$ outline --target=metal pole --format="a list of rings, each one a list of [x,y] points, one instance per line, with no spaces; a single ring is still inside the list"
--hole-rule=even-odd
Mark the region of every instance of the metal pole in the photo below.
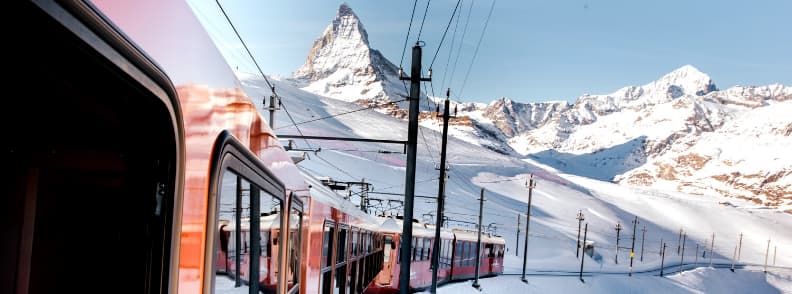
[[[276,98],[274,90],[274,85],[271,89],[272,91],[272,95],[270,96],[270,100],[269,115],[270,113],[269,122],[270,128],[275,131],[275,120],[276,102],[277,98]]]
[[[679,231],[678,242],[677,251],[678,255],[680,254],[681,244],[680,244],[682,236],[682,233],[683,231],[681,227]]]
[[[686,238],[686,231],[683,235],[681,243],[681,259],[679,268],[679,272],[681,273],[683,268],[684,261],[684,257]]]
[[[535,188],[535,183],[533,179],[533,174],[531,174],[527,185],[529,189],[528,202],[527,215],[525,235],[524,250],[524,256],[522,272],[522,282],[528,283],[525,277],[527,261],[527,253],[529,233],[530,220],[530,216],[532,197],[532,189]]]
[[[698,268],[698,255],[699,249],[699,245],[697,242],[696,247],[696,251],[695,256],[694,267]]]
[[[660,276],[663,277],[664,273],[664,260],[666,245],[665,243],[662,243],[662,247],[660,251],[661,257],[661,267]]]
[[[443,127],[440,164],[440,181],[438,190],[437,207],[437,214],[434,243],[433,248],[440,248],[440,237],[444,207],[444,206],[446,171],[446,155],[448,131],[450,102],[448,98],[450,95],[450,88],[447,92],[447,97],[444,104],[443,121]],[[432,259],[431,263],[432,273],[432,282],[430,290],[431,293],[436,293],[438,281],[439,259],[439,250],[432,250]]]
[[[618,264],[618,257],[619,247],[620,231],[622,228],[620,224],[621,223],[617,223],[615,229],[617,233],[616,238],[616,249],[615,260],[615,264]]]
[[[249,281],[260,281],[260,271],[258,270],[260,267],[260,255],[261,251],[260,234],[260,190],[255,185],[251,184],[249,193],[250,197],[250,225],[249,229],[250,231],[250,259],[249,263],[250,267],[249,276]],[[259,293],[260,283],[254,282],[249,284],[250,293]]]
[[[401,294],[407,294],[411,292],[410,281],[410,269],[411,255],[406,253],[411,251],[414,200],[415,192],[415,184],[417,149],[418,120],[419,110],[420,89],[421,75],[421,66],[422,48],[417,44],[413,47],[412,54],[412,60],[411,77],[400,77],[400,79],[409,79],[411,83],[409,109],[408,134],[407,147],[407,155],[405,181],[405,198],[403,223],[401,248],[399,286]]]
[[[631,276],[632,272],[633,263],[634,257],[635,242],[636,236],[636,229],[639,222],[637,216],[635,216],[635,218],[633,222],[633,229],[632,242],[630,255],[630,259],[629,272],[628,276]]]
[[[769,248],[771,240],[769,239],[768,239],[766,252],[764,266],[764,271],[766,274],[767,270],[767,265],[769,253]]]
[[[235,269],[234,273],[235,281],[235,287],[241,287],[241,256],[240,256],[242,245],[241,233],[242,203],[242,179],[239,175],[236,178],[236,192],[235,223],[235,230],[234,234],[235,244],[234,252],[235,258]]]
[[[641,263],[643,261],[644,247],[645,240],[646,226],[644,225],[642,229],[642,234],[641,251],[640,259]]]
[[[710,248],[709,267],[713,267],[712,258],[714,254],[714,243],[715,233],[713,233],[712,236],[710,247]]]
[[[585,245],[587,237],[587,228],[588,224],[585,224],[584,235],[583,243],[582,248],[584,252],[584,256],[580,258],[581,260],[580,272],[579,277],[581,281],[581,282],[585,282],[582,277],[583,268],[585,257]]]
[[[778,245],[774,245],[774,251],[773,266],[777,265],[776,264],[777,247],[777,246]]]
[[[479,276],[481,257],[481,233],[483,214],[484,192],[484,188],[481,188],[480,196],[479,223],[478,227],[477,244],[476,256],[475,273],[475,278],[474,282],[472,286],[477,289],[480,288],[479,282]]]
[[[734,253],[732,261],[732,264],[730,269],[733,273],[735,270],[735,264],[737,252],[738,246],[735,246]]]
[[[579,253],[581,248],[580,240],[580,236],[581,224],[584,219],[584,216],[581,209],[578,213],[577,215],[577,219],[579,222],[577,238],[576,251],[576,257],[579,257]]]
[[[665,243],[663,242],[663,238],[661,238],[660,242],[661,244],[660,251],[659,255],[663,255],[662,254],[663,247]]]
[[[741,246],[743,235],[743,233],[740,233],[739,238],[738,246],[737,257],[737,262],[738,264],[741,258]]]
[[[518,213],[517,216],[517,228],[516,241],[516,245],[514,250],[515,254],[515,256],[518,256],[519,249],[518,251],[519,245],[520,228],[521,224],[521,214]]]

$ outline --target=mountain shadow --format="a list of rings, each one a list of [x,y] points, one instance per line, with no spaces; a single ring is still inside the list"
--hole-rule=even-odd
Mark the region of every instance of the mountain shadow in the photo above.
[[[554,150],[547,150],[527,155],[536,161],[554,168],[563,173],[573,174],[604,181],[612,181],[618,175],[625,173],[646,163],[645,144],[647,136],[640,136],[621,144],[584,154],[576,154],[559,152]]]

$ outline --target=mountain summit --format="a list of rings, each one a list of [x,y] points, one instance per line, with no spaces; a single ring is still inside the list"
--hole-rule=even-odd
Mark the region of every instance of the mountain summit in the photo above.
[[[398,68],[384,57],[380,52],[370,47],[367,33],[361,21],[349,5],[345,3],[340,5],[335,17],[322,34],[314,43],[304,65],[294,72],[292,76],[304,90],[317,94],[337,99],[351,102],[363,100],[368,101],[390,101],[399,99],[406,93],[398,79]]]

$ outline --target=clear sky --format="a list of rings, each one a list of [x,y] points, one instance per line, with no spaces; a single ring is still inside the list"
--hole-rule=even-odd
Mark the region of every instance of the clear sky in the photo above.
[[[463,0],[450,67],[446,69],[455,23],[451,27],[434,65],[434,88],[449,87],[464,101],[488,102],[503,96],[526,102],[557,100],[573,101],[583,93],[606,94],[628,85],[642,85],[688,63],[709,75],[721,89],[737,85],[765,85],[773,83],[792,85],[792,0],[765,0],[743,1],[721,0],[662,0],[648,1],[626,0],[533,0],[496,1],[493,13],[464,90],[459,93],[491,5],[491,0]],[[303,64],[312,45],[332,19],[342,1],[316,0],[275,1],[247,0],[220,0],[266,74],[288,76]],[[368,33],[370,44],[398,66],[414,1],[390,1],[348,0],[348,4],[360,18]],[[250,72],[256,71],[213,0],[189,0],[199,17],[216,40],[232,66]],[[425,71],[432,58],[457,0],[431,0],[423,30]],[[414,43],[428,1],[418,0],[410,43]],[[453,81],[450,76],[471,2],[472,10]],[[404,63],[405,69],[410,67],[408,47]]]

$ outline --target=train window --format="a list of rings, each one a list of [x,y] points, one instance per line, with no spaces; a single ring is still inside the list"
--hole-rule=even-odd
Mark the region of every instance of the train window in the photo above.
[[[461,261],[463,251],[462,247],[462,243],[461,241],[457,241],[454,247],[454,257],[453,255],[454,262],[454,266],[456,267],[461,265],[460,261]]]
[[[224,292],[237,287],[248,288],[243,281],[248,279],[247,275],[249,271],[244,269],[250,254],[248,250],[250,235],[250,219],[249,215],[250,201],[250,184],[240,176],[228,170],[222,176],[217,212],[217,218],[219,225],[216,234],[215,275],[214,292]],[[228,238],[227,242],[222,242],[222,238]],[[227,246],[222,248],[223,243]]]
[[[424,254],[422,260],[429,260],[430,256],[430,250],[432,247],[432,242],[433,240],[429,238],[425,238],[424,241]]]
[[[302,205],[294,198],[292,198],[289,217],[288,258],[288,278],[287,285],[289,293],[292,294],[299,292],[300,270],[301,235],[302,215]]]
[[[422,243],[421,238],[413,238],[413,245],[412,243],[413,249],[413,256],[412,261],[416,261],[420,259],[423,242]]]
[[[345,225],[339,225],[338,239],[337,246],[337,256],[336,263],[342,263],[346,261],[347,238],[347,234],[348,230]]]
[[[384,244],[383,259],[384,262],[387,263],[390,261],[391,251],[392,253],[391,245],[394,239],[390,236],[385,236]]]
[[[280,215],[283,205],[284,188],[282,184],[276,180],[260,162],[256,156],[247,151],[246,147],[237,141],[226,131],[217,140],[213,160],[210,196],[207,242],[206,259],[211,266],[207,266],[206,289],[211,289],[215,292],[254,293],[275,291],[279,282],[277,274],[280,262],[277,240],[282,238],[279,228],[285,226]],[[226,237],[228,242],[222,242]]]
[[[326,222],[324,228],[323,235],[322,264],[322,268],[329,267],[332,263],[332,255],[331,253],[333,248],[334,226],[333,222]]]
[[[352,236],[350,252],[350,257],[357,257],[359,253],[358,252],[359,233],[358,229],[353,227],[352,230]]]

